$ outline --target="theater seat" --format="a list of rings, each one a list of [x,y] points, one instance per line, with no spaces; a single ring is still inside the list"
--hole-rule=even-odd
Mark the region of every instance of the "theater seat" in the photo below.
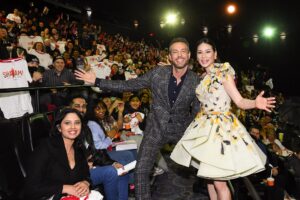
[[[23,123],[23,141],[25,142],[26,148],[31,150],[32,152],[36,146],[37,146],[41,139],[46,138],[50,135],[49,134],[51,128],[51,124],[46,114],[44,113],[36,113],[38,114],[31,115],[24,118]]]
[[[19,120],[0,120],[0,128],[1,132],[0,137],[0,175],[1,179],[0,180],[0,195],[2,199],[19,199],[19,193],[21,189],[24,179],[26,176],[25,166],[26,156],[24,149],[24,144],[22,140],[21,129],[21,125]]]

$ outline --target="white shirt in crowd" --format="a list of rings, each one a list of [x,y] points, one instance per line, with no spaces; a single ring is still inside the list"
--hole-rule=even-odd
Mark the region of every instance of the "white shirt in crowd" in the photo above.
[[[43,40],[42,37],[38,36],[20,36],[19,40],[18,43],[19,41],[19,46],[25,49],[26,49],[27,52],[33,47],[34,43],[38,42],[42,42],[43,44]]]
[[[22,23],[21,22],[21,18],[13,13],[9,13],[11,14],[8,14],[6,18],[17,23],[18,24]]]
[[[47,70],[48,70],[50,65],[52,65],[52,60],[53,60],[49,54],[48,53],[40,52],[39,52],[34,49],[32,49],[27,53],[32,54],[38,57],[40,65],[41,66],[45,68]]]
[[[27,62],[24,59],[18,58],[17,59],[1,60],[0,63],[0,88],[11,88],[28,87],[28,82],[32,82],[32,79],[28,70]],[[21,91],[19,92],[0,93],[0,107],[6,119],[21,117],[26,113],[32,113],[33,110],[31,102],[31,97],[28,91]]]
[[[136,118],[137,114],[140,114],[143,120],[145,116],[144,113],[138,112],[133,112],[135,113],[130,113],[125,115],[124,118],[127,117],[129,117],[130,120],[129,125],[130,123],[131,132],[135,133],[137,135],[143,135],[143,131],[140,129],[139,125],[139,121],[137,117]]]

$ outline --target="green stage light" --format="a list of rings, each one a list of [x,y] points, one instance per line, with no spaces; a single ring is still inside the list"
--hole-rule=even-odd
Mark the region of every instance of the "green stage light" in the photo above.
[[[269,27],[265,27],[263,30],[263,33],[264,37],[268,38],[272,38],[275,34],[276,31],[274,27],[268,26]]]

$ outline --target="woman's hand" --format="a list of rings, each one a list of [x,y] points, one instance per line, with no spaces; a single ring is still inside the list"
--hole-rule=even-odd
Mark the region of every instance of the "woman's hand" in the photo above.
[[[79,197],[79,195],[77,193],[76,189],[74,185],[63,185],[63,188],[62,193],[64,193],[70,195],[76,196]]]
[[[77,183],[74,186],[76,190],[77,196],[82,197],[88,195],[90,191],[89,188],[90,184],[86,181],[81,181]]]
[[[115,162],[114,161],[113,166],[115,169],[123,168],[124,166],[121,164],[117,162]]]
[[[124,169],[124,166],[121,164],[117,162],[114,162],[112,166],[116,169],[116,170],[120,168]],[[125,172],[121,174],[121,176],[127,174],[127,172]]]
[[[111,138],[112,140],[118,132],[114,127],[113,129],[112,129],[109,131],[107,131],[107,136]]]
[[[275,97],[269,97],[267,98],[263,97],[264,93],[264,91],[263,91],[256,97],[255,102],[256,108],[268,111],[268,112],[272,112],[271,111],[270,109],[275,107],[275,105],[274,105],[276,102]]]

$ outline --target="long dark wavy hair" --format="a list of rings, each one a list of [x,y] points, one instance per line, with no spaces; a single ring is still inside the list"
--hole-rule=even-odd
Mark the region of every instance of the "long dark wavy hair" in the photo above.
[[[83,123],[83,119],[80,113],[80,112],[75,109],[69,108],[64,108],[58,112],[54,120],[54,122],[50,132],[50,137],[56,137],[62,134],[61,133],[59,130],[60,125],[65,117],[69,114],[72,113],[76,114],[79,118],[81,122],[82,123]],[[79,139],[82,134],[82,132],[83,130],[81,126],[81,131],[78,137],[75,139],[74,146],[80,147],[82,144],[81,140]]]
[[[97,123],[102,129],[105,133],[106,132],[105,129],[100,121],[96,116],[95,112],[95,108],[100,104],[100,106],[106,109],[105,116],[104,114],[104,119],[102,120],[106,121],[109,120],[109,113],[108,109],[106,105],[103,101],[104,100],[99,100],[95,102],[93,106],[88,109],[86,119],[89,121],[93,121]]]

